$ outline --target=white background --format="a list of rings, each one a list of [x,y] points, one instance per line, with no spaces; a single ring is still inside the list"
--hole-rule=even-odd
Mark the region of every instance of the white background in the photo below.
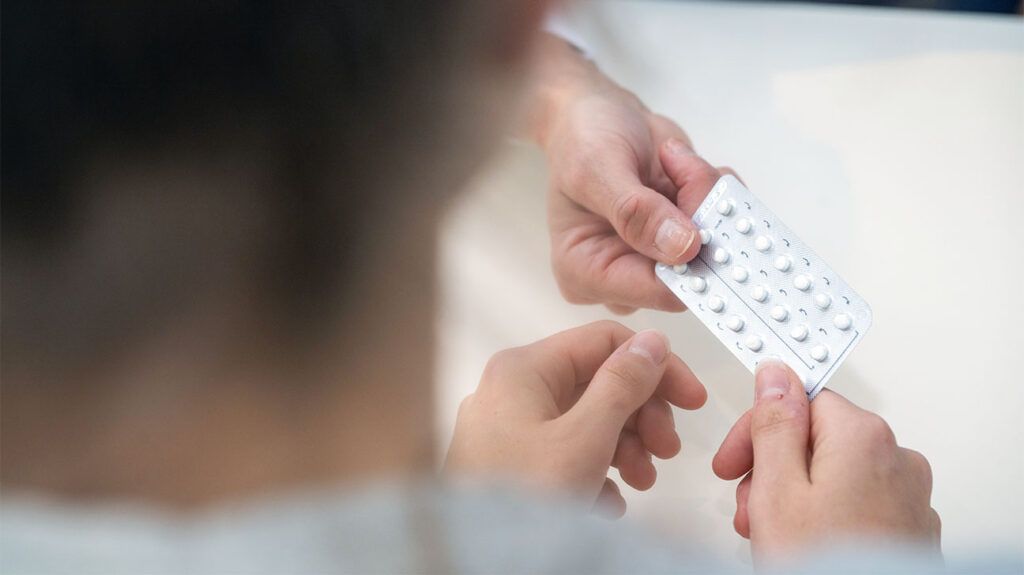
[[[1019,370],[1024,351],[1024,26],[1019,18],[781,4],[606,2],[581,5],[569,17],[601,67],[656,109],[680,122],[709,161],[737,168],[747,185],[873,306],[874,325],[829,386],[888,419],[902,444],[924,452],[936,475],[933,504],[942,516],[946,555],[953,558],[1000,550],[1024,555],[1024,385]],[[473,389],[488,357],[499,349],[529,342],[566,328],[611,315],[602,307],[576,307],[562,302],[549,270],[544,204],[546,175],[542,155],[524,144],[509,144],[453,208],[442,238],[442,309],[439,319],[439,442],[446,447],[458,402]],[[752,377],[692,316],[642,311],[621,321],[635,329],[658,327],[709,388],[710,400],[701,411],[676,413],[684,451],[672,461],[658,463],[659,481],[651,491],[638,494],[625,487],[631,521],[740,564],[749,564],[749,546],[732,531],[733,486],[712,475],[709,461],[729,426],[750,405]]]

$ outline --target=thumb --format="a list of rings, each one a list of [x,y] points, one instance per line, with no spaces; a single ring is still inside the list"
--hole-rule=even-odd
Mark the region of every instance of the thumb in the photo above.
[[[670,350],[667,338],[657,330],[646,330],[636,334],[616,350],[601,366],[578,401],[566,415],[587,435],[613,450],[620,434],[628,418],[651,398],[658,386],[665,372]]]
[[[755,476],[754,482],[760,486],[768,486],[770,492],[778,492],[772,486],[789,486],[796,482],[808,482],[809,406],[803,385],[794,372],[782,362],[769,360],[759,363],[757,368],[755,390],[756,396],[751,418],[751,435],[753,447]]]
[[[664,172],[678,189],[676,200],[677,206],[687,215],[692,216],[715,184],[722,175],[718,170],[698,155],[682,141],[674,138],[670,138],[660,146],[659,157]]]

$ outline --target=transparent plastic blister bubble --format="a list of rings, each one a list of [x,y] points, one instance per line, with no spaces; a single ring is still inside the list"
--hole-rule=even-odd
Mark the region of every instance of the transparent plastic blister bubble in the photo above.
[[[692,221],[702,229],[702,247],[697,257],[683,266],[656,265],[656,274],[708,329],[752,372],[760,361],[770,357],[781,359],[799,375],[810,398],[815,397],[871,326],[872,316],[869,305],[819,257],[811,250],[735,177],[728,175],[721,178],[698,209]]]

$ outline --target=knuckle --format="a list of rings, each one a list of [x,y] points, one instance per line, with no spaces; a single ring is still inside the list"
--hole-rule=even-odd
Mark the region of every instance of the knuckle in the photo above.
[[[624,325],[617,321],[609,319],[603,319],[592,322],[592,323],[588,325],[599,331],[606,332],[610,334],[619,333],[631,333],[633,332],[624,326]]]
[[[629,315],[635,312],[638,309],[635,307],[618,304],[606,303],[605,306],[611,313],[616,315],[623,316]]]
[[[933,480],[933,474],[931,466],[927,458],[918,451],[910,449],[905,449],[906,456],[912,466],[917,472],[925,484],[930,488]]]
[[[580,294],[569,282],[557,281],[559,291],[562,297],[567,303],[575,305],[584,305],[594,303],[590,299]]]
[[[628,240],[633,241],[639,240],[647,224],[647,220],[651,211],[642,194],[634,191],[625,193],[614,200],[612,208],[612,214],[613,222],[621,235]]]
[[[594,299],[589,292],[589,285],[584,279],[585,271],[566,253],[552,253],[551,264],[552,272],[561,296],[569,303],[578,305],[595,303]]]
[[[466,417],[468,413],[472,410],[474,403],[474,394],[471,393],[464,398],[460,403],[458,407],[457,414],[457,418],[461,418]]]
[[[555,280],[560,293],[564,300],[572,304],[583,304],[592,303],[592,300],[584,295],[578,273],[572,270],[562,261],[555,259],[552,267]]]
[[[873,445],[881,447],[895,447],[896,443],[895,436],[891,428],[885,420],[879,415],[872,413],[866,413],[861,420],[860,425],[862,436]]]
[[[484,369],[483,381],[489,381],[500,380],[504,379],[519,361],[523,353],[521,348],[510,348],[496,352],[490,357]]]

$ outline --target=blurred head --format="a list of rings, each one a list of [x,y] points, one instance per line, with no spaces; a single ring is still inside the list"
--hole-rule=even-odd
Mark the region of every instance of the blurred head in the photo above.
[[[435,221],[441,208],[483,159],[515,113],[520,82],[542,12],[542,2],[451,0],[349,0],[269,2],[232,0],[158,2],[37,0],[4,5],[2,113],[2,289],[3,481],[69,494],[104,493],[196,502],[266,486],[361,473],[370,467],[396,469],[428,458],[431,305]]]
[[[231,0],[152,3],[127,0],[95,3],[43,0],[5,5],[3,48],[3,363],[5,387],[25,377],[62,380],[114,357],[140,341],[161,337],[169,325],[232,310],[260,327],[251,333],[274,334],[264,345],[283,353],[298,339],[304,347],[321,323],[343,321],[360,264],[385,253],[384,248],[413,214],[428,221],[488,152],[516,104],[517,85],[541,9],[532,3],[459,0],[407,1],[348,0],[273,2]]]

